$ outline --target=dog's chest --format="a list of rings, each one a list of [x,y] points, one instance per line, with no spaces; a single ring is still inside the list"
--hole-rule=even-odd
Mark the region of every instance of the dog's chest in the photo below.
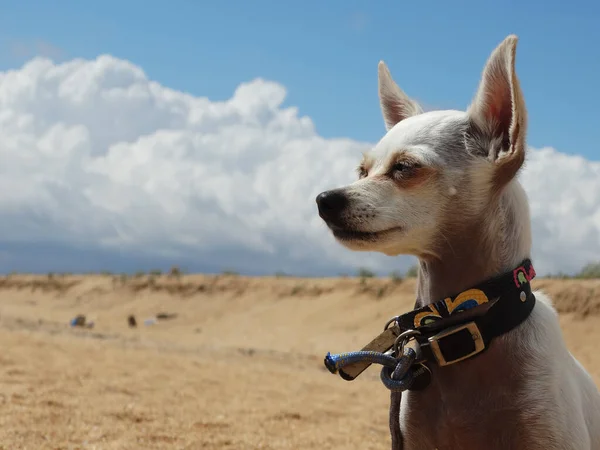
[[[412,393],[408,393],[407,398],[403,398],[401,427],[404,441],[405,450],[485,450],[528,449],[533,448],[525,444],[528,440],[526,433],[522,428],[519,411],[510,408],[506,409],[498,408],[496,412],[483,410],[478,407],[469,407],[470,402],[463,400],[461,404],[441,403],[429,403],[426,407],[422,397]]]
[[[487,402],[481,402],[476,399],[461,398],[459,402],[440,402],[439,397],[436,403],[431,395],[422,395],[406,392],[402,400],[401,424],[405,450],[481,450],[532,449],[526,428],[524,430],[521,412],[516,408],[503,404],[502,400],[490,398]],[[487,403],[490,409],[482,409],[482,403]]]
[[[489,353],[476,361],[465,361],[461,367],[450,367],[434,370],[432,383],[425,390],[418,392],[407,392],[403,394],[401,409],[401,425],[405,450],[504,450],[509,449],[522,450],[535,448],[523,417],[523,405],[520,399],[524,386],[524,381],[517,368],[512,366],[516,361],[499,364],[498,354],[500,349],[496,345]]]

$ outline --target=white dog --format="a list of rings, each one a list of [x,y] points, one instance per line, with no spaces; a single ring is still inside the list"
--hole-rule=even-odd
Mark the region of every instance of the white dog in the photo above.
[[[423,307],[480,284],[496,276],[509,273],[530,257],[531,247],[530,219],[527,198],[516,176],[525,160],[527,113],[515,69],[516,36],[508,36],[492,53],[484,69],[478,91],[468,111],[441,111],[425,112],[396,85],[384,63],[379,63],[379,95],[387,132],[373,150],[364,155],[358,169],[358,180],[351,185],[324,192],[317,197],[319,213],[340,243],[352,250],[381,252],[387,255],[411,254],[418,257],[420,266],[416,307]],[[600,395],[592,379],[566,348],[555,310],[544,293],[534,292],[534,304],[523,322],[495,338],[480,355],[452,364],[430,364],[431,382],[424,390],[406,392],[402,397],[399,416],[390,419],[399,421],[404,448],[408,450],[458,449],[521,450],[600,450]],[[487,311],[494,302],[487,304],[468,312],[474,317]]]

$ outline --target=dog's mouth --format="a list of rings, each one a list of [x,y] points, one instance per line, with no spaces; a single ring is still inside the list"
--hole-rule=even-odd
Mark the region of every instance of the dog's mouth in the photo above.
[[[395,227],[387,229],[374,232],[368,232],[362,231],[343,228],[334,226],[330,226],[331,231],[336,238],[340,240],[355,240],[372,241],[378,238],[380,238],[384,235],[393,232],[401,230],[401,227]]]

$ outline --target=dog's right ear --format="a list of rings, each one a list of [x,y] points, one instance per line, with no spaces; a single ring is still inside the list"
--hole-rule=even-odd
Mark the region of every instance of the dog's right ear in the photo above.
[[[398,86],[392,78],[389,70],[384,62],[380,61],[378,67],[378,86],[380,102],[385,124],[388,131],[395,125],[406,118],[422,113],[423,111],[419,104],[407,96]]]

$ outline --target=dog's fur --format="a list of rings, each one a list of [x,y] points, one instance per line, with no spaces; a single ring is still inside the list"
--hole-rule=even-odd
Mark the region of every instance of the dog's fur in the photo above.
[[[350,185],[322,193],[317,198],[319,212],[339,242],[352,250],[381,252],[388,255],[411,254],[419,257],[418,306],[452,295],[498,274],[512,269],[531,254],[531,241],[529,209],[525,193],[517,179],[517,174],[525,160],[527,115],[524,101],[515,70],[516,36],[508,36],[492,53],[485,67],[478,91],[468,111],[441,111],[425,112],[396,85],[384,63],[379,63],[379,95],[387,133],[359,165],[359,180]],[[399,417],[405,450],[461,449],[600,450],[600,395],[592,379],[566,348],[555,311],[546,295],[536,291],[537,304],[524,324],[493,341],[488,350],[474,358],[443,368],[433,367],[432,384],[424,391],[404,393]]]

